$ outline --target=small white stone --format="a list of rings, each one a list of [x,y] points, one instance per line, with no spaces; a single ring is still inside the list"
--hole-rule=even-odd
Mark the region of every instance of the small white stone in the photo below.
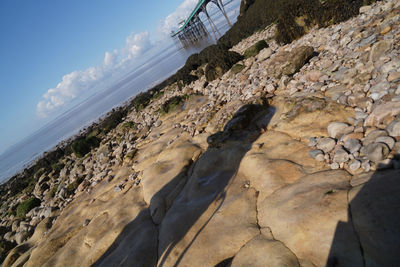
[[[332,170],[336,170],[340,168],[338,167],[340,167],[338,163],[334,162],[330,165],[330,166]]]
[[[352,161],[349,165],[350,170],[354,171],[358,170],[361,166],[361,162],[357,160],[353,160],[355,161]]]

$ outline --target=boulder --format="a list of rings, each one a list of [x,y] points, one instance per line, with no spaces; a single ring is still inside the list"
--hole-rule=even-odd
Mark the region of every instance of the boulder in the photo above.
[[[302,47],[298,47],[291,51],[289,55],[288,60],[284,66],[282,66],[282,74],[287,75],[292,75],[300,70],[300,69],[311,57],[314,51],[313,47],[309,46],[300,46]]]
[[[279,79],[283,75],[287,75],[289,76],[294,74],[300,70],[307,62],[312,56],[314,51],[313,47],[309,46],[301,46],[294,49],[290,52],[281,52],[276,56],[271,64],[270,72],[271,76]]]
[[[248,48],[246,50],[243,55],[245,58],[249,58],[254,56],[258,54],[260,51],[266,48],[268,48],[268,44],[264,41],[266,40],[261,40],[256,43]]]

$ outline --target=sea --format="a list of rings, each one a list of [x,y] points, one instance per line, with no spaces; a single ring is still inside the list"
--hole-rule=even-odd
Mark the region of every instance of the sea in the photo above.
[[[96,85],[95,92],[86,96],[84,100],[77,103],[71,108],[32,134],[5,150],[0,156],[0,183],[4,182],[25,168],[29,166],[45,152],[50,150],[62,141],[74,136],[81,130],[96,121],[114,108],[122,105],[139,93],[147,90],[169,77],[185,64],[186,59],[192,54],[200,51],[206,47],[216,42],[210,26],[205,16],[201,17],[209,33],[209,37],[195,46],[183,48],[178,41],[172,38],[168,38],[156,44],[126,70],[110,76],[108,80],[100,85]],[[229,28],[227,21],[220,11],[210,3],[207,8],[213,21],[216,25],[220,34],[223,35]],[[229,19],[232,24],[236,21],[239,14],[240,0],[223,1]]]

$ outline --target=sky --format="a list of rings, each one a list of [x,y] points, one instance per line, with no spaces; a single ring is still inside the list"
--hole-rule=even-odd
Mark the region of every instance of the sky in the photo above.
[[[186,18],[198,0],[118,0],[114,1],[104,0],[38,0],[34,1],[10,0],[0,0],[0,154],[9,147],[40,128],[73,105],[94,85],[103,83],[109,75],[125,68],[156,44],[168,38],[171,30],[175,30],[179,20]]]

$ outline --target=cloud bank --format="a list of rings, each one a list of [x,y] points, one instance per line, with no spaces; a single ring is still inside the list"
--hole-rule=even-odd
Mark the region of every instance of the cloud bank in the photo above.
[[[104,79],[108,74],[124,67],[132,62],[132,60],[138,57],[149,49],[154,45],[150,42],[149,33],[147,32],[142,32],[140,33],[131,33],[126,39],[126,44],[124,48],[110,52],[105,52],[104,60],[102,65],[88,68],[88,69],[81,71],[74,71],[63,76],[61,81],[57,85],[56,87],[49,89],[38,103],[36,108],[36,112],[39,117],[43,118],[47,117],[59,108],[69,103],[83,93],[89,90]]]
[[[63,76],[61,81],[55,87],[48,90],[37,104],[36,113],[40,118],[45,118],[52,114],[56,113],[62,108],[66,106],[73,100],[77,98],[84,93],[89,91],[109,76],[113,72],[120,70],[126,67],[142,54],[154,46],[150,39],[150,34],[147,31],[138,33],[132,33],[126,38],[125,47],[105,52],[103,63],[98,66],[91,67],[85,70],[74,71]],[[176,30],[179,22],[187,18],[199,0],[185,0],[175,11],[167,16],[160,24],[158,28],[159,39],[169,37],[171,30]]]

